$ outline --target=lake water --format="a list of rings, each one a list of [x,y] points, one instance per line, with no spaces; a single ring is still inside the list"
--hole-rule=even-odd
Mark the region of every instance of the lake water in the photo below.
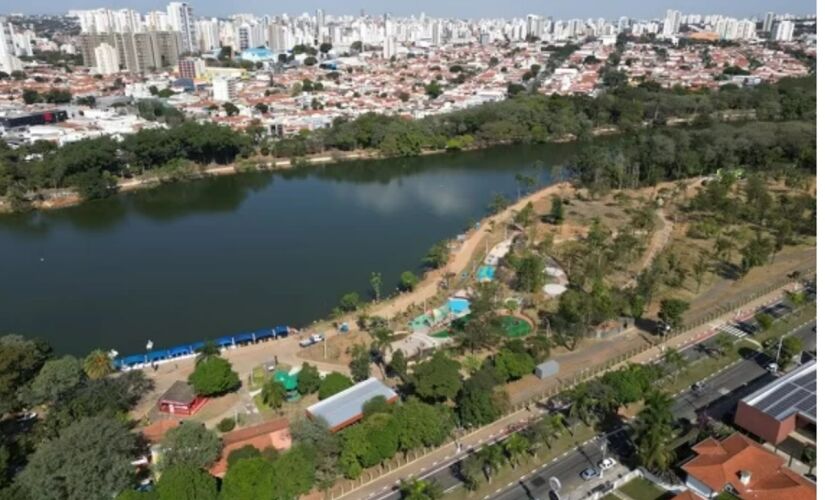
[[[416,270],[423,255],[434,242],[457,235],[484,215],[495,192],[514,198],[519,190],[514,174],[540,174],[540,184],[551,183],[552,167],[566,164],[576,152],[575,144],[507,147],[410,159],[357,162],[278,173],[252,173],[168,185],[61,210],[0,216],[0,334],[17,333],[46,340],[59,351],[82,354],[94,348],[117,349],[122,354],[142,352],[149,338],[158,348],[281,324],[300,327],[327,315],[343,293],[355,290],[367,297],[371,271],[383,274],[385,291],[393,289],[402,270]]]

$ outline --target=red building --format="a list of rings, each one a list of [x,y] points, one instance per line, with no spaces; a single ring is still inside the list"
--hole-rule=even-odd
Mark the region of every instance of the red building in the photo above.
[[[813,360],[777,379],[738,402],[735,418],[735,424],[753,435],[773,444],[781,443],[793,432],[800,428],[807,427],[812,429],[811,434],[815,434],[816,418],[816,360]]]
[[[158,406],[160,411],[172,414],[189,416],[195,414],[207,402],[208,398],[196,395],[193,388],[188,383],[181,381],[176,381],[159,399]]]

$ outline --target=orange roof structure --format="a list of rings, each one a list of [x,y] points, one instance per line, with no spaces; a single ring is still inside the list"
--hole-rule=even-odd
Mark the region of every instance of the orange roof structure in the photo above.
[[[253,446],[259,450],[263,450],[267,448],[273,448],[280,451],[291,448],[291,437],[288,419],[282,418],[264,422],[257,425],[244,428],[224,434],[222,438],[223,442],[223,449],[220,458],[209,471],[216,476],[223,476],[228,468],[228,458],[231,452],[248,445]]]
[[[723,491],[727,485],[733,488],[738,496],[744,500],[815,500],[817,491],[813,484],[798,474],[783,466],[784,460],[746,437],[738,433],[730,436],[721,442],[709,437],[692,448],[698,455],[681,467],[685,472],[717,492]]]

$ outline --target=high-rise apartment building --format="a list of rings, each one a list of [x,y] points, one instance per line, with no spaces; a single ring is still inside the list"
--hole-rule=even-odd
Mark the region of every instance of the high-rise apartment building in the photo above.
[[[94,54],[96,66],[96,73],[103,75],[110,75],[120,71],[118,53],[117,49],[113,46],[104,42],[94,48]]]
[[[666,15],[663,26],[662,33],[663,35],[668,36],[678,34],[681,25],[682,19],[682,15],[680,11],[676,10],[667,10]]]
[[[543,32],[544,18],[541,16],[530,14],[527,18],[526,28],[528,37],[533,37],[540,38]]]
[[[0,17],[0,70],[9,73],[22,69],[22,64],[17,55],[14,43],[14,28],[11,23],[7,23],[5,17]]]
[[[198,44],[200,51],[205,52],[211,51],[220,47],[220,30],[218,21],[215,18],[210,20],[201,20],[196,22],[196,33]]]
[[[774,25],[775,13],[773,12],[767,12],[764,17],[763,22],[762,31],[769,33],[772,33],[773,23]]]
[[[285,52],[291,47],[289,30],[287,26],[279,22],[275,23],[271,23],[268,28],[268,41],[270,50],[274,52]]]
[[[219,77],[213,79],[212,83],[213,87],[213,100],[217,102],[231,102],[237,98],[237,80],[232,78],[225,78]]]
[[[190,4],[183,2],[170,2],[167,7],[168,21],[172,30],[180,32],[181,38],[181,49],[185,52],[197,52],[197,41],[195,27],[195,20],[192,8]]]
[[[795,26],[793,21],[789,20],[785,20],[775,23],[771,34],[771,38],[776,41],[791,41],[793,38]]]
[[[148,71],[177,65],[180,52],[180,35],[176,32],[165,31],[165,32],[80,34],[79,39],[79,44],[85,67],[99,67],[96,50],[100,45],[107,44],[117,49],[118,64],[133,73],[144,73]]]

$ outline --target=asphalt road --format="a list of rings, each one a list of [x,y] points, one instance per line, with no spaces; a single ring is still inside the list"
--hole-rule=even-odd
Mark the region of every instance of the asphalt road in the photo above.
[[[766,370],[767,365],[773,360],[761,353],[757,356],[740,361],[728,369],[707,380],[704,389],[698,393],[688,390],[674,399],[673,412],[676,419],[686,418],[693,421],[702,411],[715,418],[721,418],[734,409],[738,400],[774,379]],[[533,476],[490,498],[497,500],[513,500],[525,498],[548,499],[550,491],[549,479],[554,476],[562,482],[562,499],[571,492],[580,489],[584,482],[579,476],[580,472],[589,467],[601,458],[600,442],[595,442],[538,471]],[[622,432],[609,438],[608,455],[621,459],[622,455],[627,454],[628,438],[627,432]],[[806,349],[811,351],[816,349],[815,321],[795,334],[802,339]],[[599,484],[599,480],[591,480],[593,488]]]
[[[693,421],[702,413],[718,420],[731,415],[739,399],[773,380],[774,376],[767,372],[766,368],[773,360],[760,352],[750,358],[740,361],[728,369],[709,378],[701,391],[688,390],[674,398],[673,413],[676,420],[685,419]],[[556,477],[562,484],[562,499],[574,492],[580,494],[585,482],[578,476],[584,469],[594,466],[602,457],[603,440],[599,439],[579,446],[554,462],[542,467],[523,480],[489,497],[498,500],[513,500],[527,498],[548,499],[550,492],[550,478]],[[447,466],[442,466],[422,473],[419,478],[437,481],[445,491],[463,487],[459,473],[460,461]],[[631,456],[633,449],[628,431],[623,428],[607,434],[606,454],[622,461],[622,457]],[[812,351],[816,349],[815,321],[795,333],[803,340],[806,350]],[[710,340],[687,349],[683,353],[688,360],[694,360],[707,355],[707,344],[714,341]],[[374,497],[377,500],[392,500],[401,499],[398,490]],[[595,479],[588,482],[595,488],[603,481]],[[751,319],[747,324],[755,325]]]

